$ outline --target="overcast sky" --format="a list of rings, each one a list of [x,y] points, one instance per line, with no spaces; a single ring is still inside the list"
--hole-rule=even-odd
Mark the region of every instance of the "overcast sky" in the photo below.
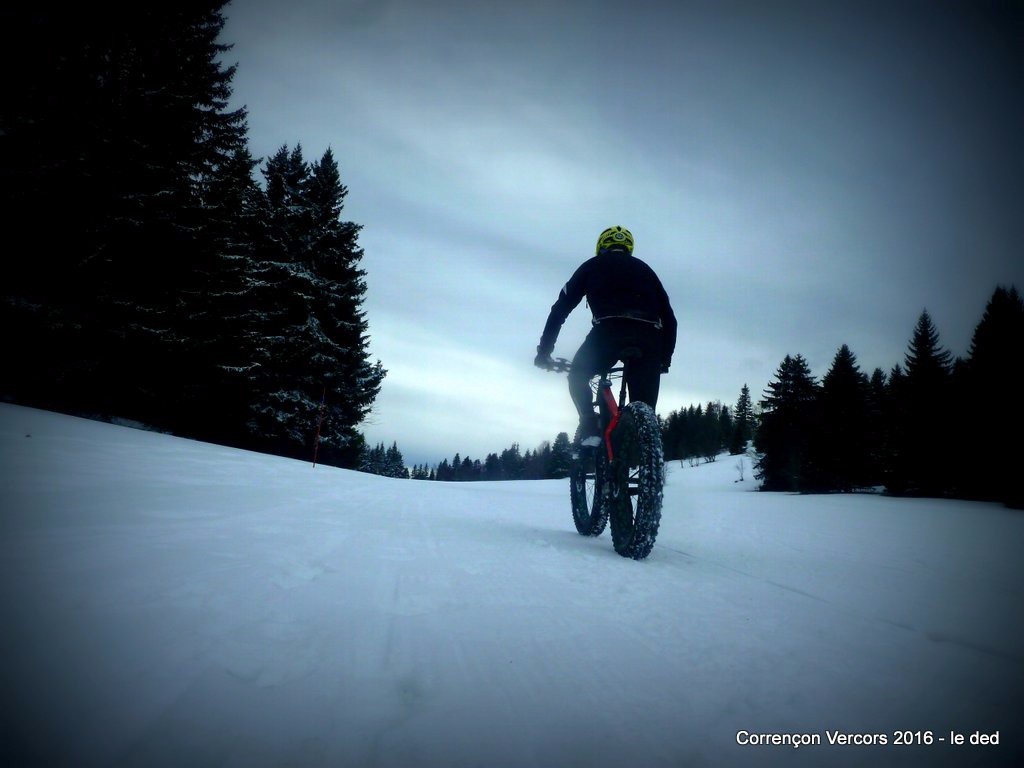
[[[866,373],[901,363],[917,317],[927,307],[948,349],[961,356],[996,284],[1024,286],[1024,48],[1019,2],[555,2],[234,0],[222,40],[233,44],[234,104],[248,107],[250,148],[258,158],[300,143],[308,161],[332,147],[349,190],[344,217],[361,224],[372,353],[389,371],[365,432],[370,443],[397,441],[409,464],[467,455],[481,459],[518,441],[523,451],[576,426],[564,379],[531,366],[548,310],[603,228],[619,223],[634,232],[637,255],[659,272],[679,318],[679,340],[671,371],[663,380],[659,413],[714,399],[732,406],[745,382],[757,400],[785,355],[802,353],[820,378],[841,344],[849,344]],[[589,328],[589,311],[581,303],[563,328],[554,354],[571,357]]]

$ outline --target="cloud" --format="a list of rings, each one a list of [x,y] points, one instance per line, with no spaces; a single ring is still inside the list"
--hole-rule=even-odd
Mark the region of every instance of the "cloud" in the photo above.
[[[436,326],[417,327],[381,312],[376,319],[381,335],[373,350],[392,363],[367,432],[370,443],[388,440],[387,435],[395,435],[410,461],[439,461],[455,451],[482,460],[489,452],[498,452],[518,441],[524,451],[546,440],[553,440],[558,431],[574,431],[576,420],[563,377],[545,373],[531,366],[532,357],[487,353],[483,348],[467,345],[461,337]]]
[[[571,427],[571,408],[563,383],[530,367],[534,347],[554,296],[611,223],[632,228],[638,253],[659,272],[680,319],[679,349],[663,386],[662,411],[714,399],[732,404],[744,382],[759,394],[785,354],[803,353],[820,376],[844,342],[867,368],[899,363],[918,313],[930,309],[948,346],[961,353],[996,283],[1023,283],[1024,163],[1021,53],[995,8],[938,3],[925,15],[898,6],[803,2],[767,6],[747,2],[663,4],[544,4],[297,2],[284,14],[267,2],[229,5],[228,38],[237,43],[236,97],[250,108],[250,139],[257,156],[300,141],[311,157],[332,145],[350,192],[344,215],[362,224],[372,349],[390,371],[367,432],[426,461],[458,451],[484,455],[519,440],[526,446]],[[571,355],[588,330],[589,312],[581,305],[561,331],[559,354]]]

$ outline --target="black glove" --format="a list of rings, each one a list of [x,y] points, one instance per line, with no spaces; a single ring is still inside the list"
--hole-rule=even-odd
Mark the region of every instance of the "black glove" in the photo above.
[[[551,356],[550,352],[542,352],[539,347],[534,361],[534,365],[545,370],[549,370],[554,366],[554,362]]]
[[[661,373],[666,374],[669,372],[671,361],[664,361],[661,366]]]

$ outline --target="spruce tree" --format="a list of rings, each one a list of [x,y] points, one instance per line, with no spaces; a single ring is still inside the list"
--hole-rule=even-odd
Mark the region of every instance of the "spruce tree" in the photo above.
[[[746,449],[748,441],[752,438],[754,430],[754,413],[749,388],[745,382],[742,388],[735,409],[735,414],[733,420],[733,428],[729,443],[729,452],[733,455],[743,453]]]
[[[762,482],[762,490],[781,490],[796,491],[805,490],[807,470],[807,448],[815,418],[817,386],[805,359],[799,354],[794,357],[787,354],[777,370],[775,378],[768,386],[760,403],[763,413],[755,438],[755,446],[761,455],[757,463],[755,475]]]
[[[244,147],[218,168],[205,187],[203,204],[210,214],[203,256],[196,275],[197,285],[181,293],[186,309],[183,326],[190,362],[185,368],[189,379],[182,384],[176,422],[179,433],[218,443],[233,445],[247,445],[245,426],[247,419],[253,369],[256,364],[248,344],[253,314],[261,310],[255,304],[249,278],[253,272],[254,245],[261,237],[265,210],[262,191],[252,175],[257,162]]]
[[[701,458],[706,462],[713,461],[721,448],[722,442],[720,414],[722,409],[721,402],[707,402],[700,422],[699,453]]]
[[[679,415],[678,411],[671,411],[662,423],[661,434],[662,439],[663,455],[666,462],[674,460],[678,458],[676,448]]]
[[[525,472],[524,460],[517,442],[510,447],[502,451],[500,459],[503,480],[517,480],[522,479]]]
[[[1024,505],[1018,479],[1018,444],[1024,432],[1024,413],[1017,403],[1022,386],[1020,372],[1024,358],[1024,302],[1014,286],[1008,288],[1000,286],[995,289],[973,334],[966,363],[959,375],[960,383],[959,392],[966,402],[977,403],[986,402],[998,404],[999,418],[991,418],[973,414],[962,423],[964,476],[961,481],[961,492],[971,497],[1003,501],[1018,508]]]
[[[716,448],[716,454],[722,451],[728,449],[734,430],[734,418],[728,406],[721,405],[719,412],[718,434]]]
[[[522,472],[521,479],[537,479],[540,471],[539,462],[535,453],[533,450],[527,449],[522,458],[522,463],[523,467]]]
[[[948,377],[952,363],[952,354],[939,345],[939,334],[927,310],[923,310],[917,322],[905,356],[906,372],[909,380],[936,381],[944,380]]]
[[[683,460],[703,455],[706,444],[706,427],[704,406],[691,406],[671,412],[662,424],[662,437],[666,461],[675,460]]]
[[[530,479],[549,479],[552,456],[552,444],[548,441],[543,441],[535,451],[533,465],[526,476]]]
[[[919,317],[905,356],[906,375],[899,404],[902,410],[903,424],[897,438],[899,444],[896,471],[904,491],[918,495],[943,495],[951,489],[953,463],[951,453],[956,446],[948,426],[941,418],[948,406],[952,355],[940,345],[938,332],[926,309]]]
[[[875,368],[870,378],[867,394],[868,448],[868,484],[874,486],[883,484],[887,465],[891,460],[890,444],[891,440],[888,416],[890,409],[888,401],[888,380],[881,368]]]
[[[210,253],[211,212],[204,203],[205,187],[245,144],[245,110],[227,110],[234,70],[219,61],[229,47],[216,42],[224,24],[222,1],[177,6],[141,6],[128,11],[112,6],[6,9],[5,25],[33,43],[32,66],[21,67],[5,93],[5,108],[0,119],[0,204],[8,229],[46,233],[32,242],[32,254],[13,254],[14,269],[6,276],[0,321],[9,374],[0,387],[17,400],[52,407],[131,416],[165,427],[175,427],[173,403],[182,402],[182,384],[191,380],[191,347],[181,326]],[[61,226],[52,225],[57,211]]]
[[[395,478],[407,479],[409,475],[404,459],[401,452],[398,447],[396,442],[393,442],[392,446],[388,448],[385,454],[384,468],[382,474],[388,477]]]
[[[551,455],[547,477],[554,479],[560,479],[568,477],[572,463],[572,448],[570,438],[566,432],[559,432],[551,448]]]
[[[382,442],[371,448],[364,444],[357,466],[360,471],[372,474],[381,475],[388,475],[388,452],[385,448]]]
[[[907,441],[903,438],[909,429],[906,404],[907,394],[906,376],[900,364],[896,364],[890,371],[886,387],[883,415],[886,433],[886,446],[885,463],[882,469],[882,477],[888,493],[900,495],[906,491],[907,485],[905,450]]]
[[[341,184],[337,165],[329,148],[318,162],[306,165],[299,146],[292,150],[283,145],[264,167],[268,228],[259,246],[250,280],[260,311],[253,314],[254,325],[249,334],[253,365],[250,433],[255,446],[286,455],[302,455],[312,413],[317,409],[322,393],[326,393],[326,411],[321,429],[323,462],[347,466],[352,462],[352,446],[359,441],[356,429],[371,409],[385,374],[380,362],[370,363],[368,328],[362,305],[366,289],[365,274],[358,266],[363,254],[357,243],[359,226],[339,219],[347,189]]]
[[[810,485],[819,489],[847,491],[866,486],[869,481],[868,461],[869,457],[868,379],[860,370],[855,356],[845,343],[838,350],[818,392],[818,419],[814,425],[809,449]]]
[[[483,472],[485,480],[492,481],[497,481],[502,479],[502,464],[497,453],[489,453],[485,459]]]

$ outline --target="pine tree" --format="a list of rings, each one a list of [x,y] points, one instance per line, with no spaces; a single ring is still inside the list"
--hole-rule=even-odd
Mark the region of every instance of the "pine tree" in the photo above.
[[[890,371],[886,387],[883,416],[886,432],[886,460],[882,473],[883,481],[889,493],[899,495],[905,493],[907,480],[905,469],[905,435],[909,429],[906,404],[907,396],[907,379],[901,364],[896,364]]]
[[[815,417],[817,387],[805,359],[799,354],[794,357],[787,355],[778,368],[775,378],[769,385],[760,404],[763,411],[760,424],[755,437],[755,446],[762,455],[757,463],[755,476],[762,481],[762,490],[805,490],[807,449]]]
[[[527,449],[522,458],[522,472],[521,479],[538,479],[539,469],[539,463],[533,450]]]
[[[893,472],[898,490],[919,495],[943,495],[950,490],[952,462],[950,453],[954,447],[948,426],[941,421],[941,415],[948,405],[952,355],[940,346],[938,333],[926,309],[919,317],[905,357],[906,373],[898,403],[902,422],[896,435],[897,447]]]
[[[700,422],[699,455],[706,462],[713,461],[722,447],[723,439],[721,431],[721,413],[722,409],[721,402],[707,402]]]
[[[662,428],[661,432],[662,438],[663,455],[666,462],[679,458],[677,449],[678,435],[678,425],[680,416],[678,411],[671,411],[661,424]]]
[[[572,448],[570,438],[566,432],[560,432],[556,437],[551,449],[551,456],[549,466],[547,473],[547,477],[554,479],[568,478],[572,463]]]
[[[45,237],[32,239],[32,254],[14,254],[15,267],[6,275],[0,322],[9,374],[0,387],[17,400],[61,408],[130,416],[169,428],[177,414],[169,404],[182,401],[181,383],[190,379],[190,344],[180,327],[210,255],[211,210],[205,204],[206,187],[245,145],[245,110],[227,110],[234,70],[219,61],[229,47],[218,43],[225,1],[183,5],[142,6],[128,12],[113,6],[6,9],[5,25],[33,43],[32,67],[22,67],[5,92],[5,107],[0,126],[0,165],[4,178],[0,199],[7,231],[45,232]],[[60,211],[60,227],[52,227],[53,211]]]
[[[692,406],[671,412],[662,424],[662,438],[666,461],[691,459],[697,457],[706,458],[713,457],[725,445],[722,430],[723,409],[720,404],[709,403],[706,410],[704,405]],[[709,418],[708,411],[714,411],[714,418]],[[732,416],[724,416],[727,422]]]
[[[1024,357],[1024,303],[1015,286],[1008,288],[998,286],[988,301],[983,315],[973,333],[966,363],[959,377],[959,393],[966,402],[976,403],[987,402],[997,404],[1000,418],[984,418],[973,412],[961,425],[961,432],[964,436],[964,475],[960,484],[962,493],[975,498],[999,500],[1019,508],[1024,506],[1024,502],[1017,478],[1017,444],[1024,433],[1024,413],[1016,403],[1021,389],[1021,362]]]
[[[346,193],[330,149],[311,167],[304,162],[300,146],[290,151],[284,145],[265,165],[269,230],[261,243],[249,282],[261,311],[253,315],[254,325],[249,332],[253,363],[250,389],[254,392],[249,427],[255,446],[291,456],[299,453],[309,426],[310,414],[317,406],[322,392],[326,391],[326,412],[321,429],[323,462],[349,465],[352,446],[358,439],[356,429],[371,409],[385,374],[382,365],[369,363],[367,325],[361,306],[366,288],[363,271],[357,266],[363,254],[357,243],[358,226],[338,219]]]
[[[522,470],[521,479],[536,480],[548,478],[552,450],[551,445],[548,441],[544,441],[534,450],[527,450],[522,459]]]
[[[386,450],[381,474],[391,478],[396,478],[407,479],[409,475],[404,459],[401,452],[398,448],[397,443],[393,442],[392,446]]]
[[[813,426],[808,459],[808,486],[816,489],[849,491],[867,485],[869,479],[868,378],[860,371],[856,357],[844,343],[837,352],[818,392],[818,419]]]
[[[745,452],[749,440],[753,438],[754,428],[754,413],[749,388],[745,382],[742,388],[735,408],[734,423],[729,445],[729,454],[736,455]]]
[[[516,480],[523,479],[525,468],[523,458],[518,445],[517,443],[502,451],[500,459],[503,480]]]
[[[939,343],[939,334],[927,310],[923,310],[916,324],[905,358],[907,376],[910,381],[917,379],[937,381],[944,380],[948,377],[952,363],[952,356],[950,352],[942,348]]]
[[[874,486],[883,484],[887,465],[891,462],[891,438],[888,417],[890,410],[888,399],[888,380],[881,368],[875,368],[870,379],[867,394],[868,485]]]
[[[263,226],[263,194],[252,175],[256,162],[244,147],[218,168],[204,188],[204,205],[210,214],[203,256],[196,275],[198,285],[182,293],[186,308],[182,325],[189,362],[181,368],[186,379],[181,383],[177,415],[174,420],[179,433],[222,444],[245,445],[251,375],[256,364],[247,345],[247,332],[252,324],[251,315],[256,311],[248,278],[253,269],[254,247]]]
[[[728,444],[734,432],[734,423],[733,416],[728,406],[721,405],[719,411],[718,436],[717,434],[716,454],[728,448]]]
[[[483,472],[485,480],[492,481],[497,481],[502,479],[502,466],[499,457],[496,453],[489,453],[485,459]]]
[[[374,448],[370,448],[364,444],[357,466],[360,471],[372,474],[381,475],[388,475],[389,454],[382,443],[378,443]]]

